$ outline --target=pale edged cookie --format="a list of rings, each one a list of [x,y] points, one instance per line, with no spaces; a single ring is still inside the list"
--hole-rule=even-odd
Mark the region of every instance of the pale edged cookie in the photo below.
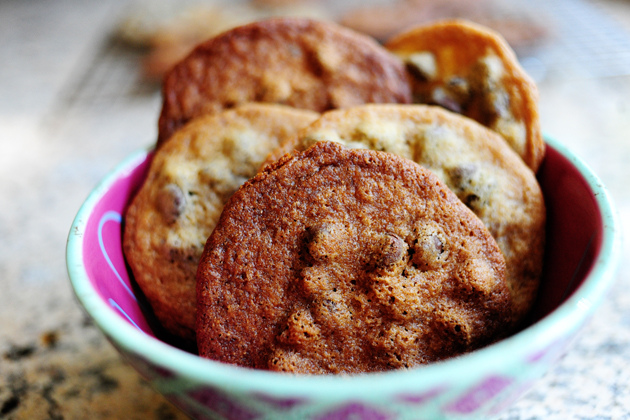
[[[162,88],[163,103],[158,125],[158,147],[179,127],[195,116],[219,111],[246,102],[272,102],[319,112],[330,109],[341,108],[366,103],[407,103],[411,101],[411,92],[403,62],[371,38],[330,22],[301,18],[272,18],[233,28],[200,44],[165,76]]]
[[[268,162],[292,150],[305,150],[318,141],[336,141],[348,147],[373,149],[393,153],[414,161],[434,172],[484,223],[497,242],[505,257],[508,283],[512,295],[513,321],[515,325],[522,321],[534,302],[542,273],[545,242],[546,209],[542,192],[534,174],[498,134],[470,119],[435,106],[423,105],[383,105],[362,106],[326,112],[315,122],[301,130],[271,155]]]
[[[481,221],[430,171],[394,154],[346,148],[333,142],[319,142],[303,152],[286,156],[243,185],[229,200],[216,227],[207,242],[197,273],[197,337],[200,356],[246,367],[309,374],[372,372],[411,367],[455,356],[492,342],[509,328],[510,300],[505,277],[505,261],[496,243]]]
[[[161,324],[172,334],[194,342],[195,320],[195,273],[206,239],[212,231],[226,201],[240,185],[255,174],[264,158],[280,141],[317,118],[318,113],[271,104],[255,104],[251,103],[217,114],[198,117],[176,132],[169,142],[155,152],[146,180],[126,212],[123,244],[125,256],[137,283],[146,297]]]
[[[394,36],[385,43],[386,48],[398,55],[406,64],[411,80],[414,103],[435,104],[472,118],[502,135],[508,143],[535,173],[544,157],[545,147],[541,132],[538,109],[538,87],[520,65],[514,52],[500,35],[486,27],[462,20],[448,20],[416,27]]]

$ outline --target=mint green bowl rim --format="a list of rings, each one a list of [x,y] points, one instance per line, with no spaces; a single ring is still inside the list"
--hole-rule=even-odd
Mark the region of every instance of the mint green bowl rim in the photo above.
[[[302,396],[312,399],[343,400],[348,399],[375,400],[436,387],[457,378],[465,382],[465,378],[480,378],[495,372],[500,372],[531,355],[535,351],[543,349],[560,337],[566,336],[568,331],[576,331],[589,317],[605,297],[614,280],[621,253],[621,240],[618,219],[609,193],[601,181],[584,162],[561,143],[549,137],[544,140],[572,163],[582,175],[594,194],[603,222],[603,235],[600,253],[588,277],[570,297],[549,315],[518,333],[482,349],[451,359],[414,369],[346,376],[338,375],[321,376],[293,375],[243,368],[205,359],[178,349],[141,332],[125,321],[104,302],[89,280],[82,259],[83,237],[87,221],[95,205],[118,178],[133,169],[146,156],[147,150],[137,151],[114,168],[89,195],[77,213],[70,230],[66,249],[67,269],[72,286],[78,300],[100,329],[124,351],[139,355],[158,366],[165,368],[177,375],[192,388],[205,385],[221,388],[235,392],[263,392],[270,395],[298,397]]]

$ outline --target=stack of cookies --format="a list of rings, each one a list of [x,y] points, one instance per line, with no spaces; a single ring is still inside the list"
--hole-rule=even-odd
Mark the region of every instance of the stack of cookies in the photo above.
[[[355,373],[408,368],[469,352],[507,336],[520,326],[533,304],[541,277],[545,236],[545,205],[535,174],[546,151],[538,123],[536,89],[503,39],[486,29],[463,21],[440,22],[397,35],[383,46],[372,39],[332,23],[296,18],[277,18],[240,26],[202,43],[168,73],[164,81],[158,140],[148,176],[126,213],[123,246],[129,266],[156,319],[170,336],[195,345],[200,356],[247,367],[308,374]]]

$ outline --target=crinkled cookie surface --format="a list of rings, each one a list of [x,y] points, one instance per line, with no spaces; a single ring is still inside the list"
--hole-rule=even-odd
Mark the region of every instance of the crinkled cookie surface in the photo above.
[[[197,337],[200,356],[247,367],[310,374],[368,372],[410,367],[454,356],[489,343],[509,327],[510,296],[505,279],[505,261],[494,239],[476,216],[431,172],[412,162],[389,153],[349,149],[332,142],[320,142],[303,152],[288,156],[247,182],[231,197],[207,243],[197,272]]]

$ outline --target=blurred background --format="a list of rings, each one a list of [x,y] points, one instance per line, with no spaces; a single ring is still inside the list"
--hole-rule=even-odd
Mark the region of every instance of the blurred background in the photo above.
[[[196,43],[237,24],[272,15],[298,15],[333,20],[382,40],[405,27],[444,17],[464,17],[486,25],[502,33],[516,51],[522,64],[539,85],[542,129],[575,151],[600,177],[615,199],[626,235],[630,211],[630,41],[630,2],[621,0],[473,0],[403,0],[377,1],[285,0],[217,1],[27,0],[0,0],[0,419],[179,419],[184,417],[122,361],[79,308],[70,289],[65,266],[65,241],[76,211],[97,182],[132,151],[152,145],[157,135],[157,117],[161,106],[160,81],[164,72]],[[575,345],[550,374],[498,419],[630,419],[630,271],[622,265],[614,291]]]

